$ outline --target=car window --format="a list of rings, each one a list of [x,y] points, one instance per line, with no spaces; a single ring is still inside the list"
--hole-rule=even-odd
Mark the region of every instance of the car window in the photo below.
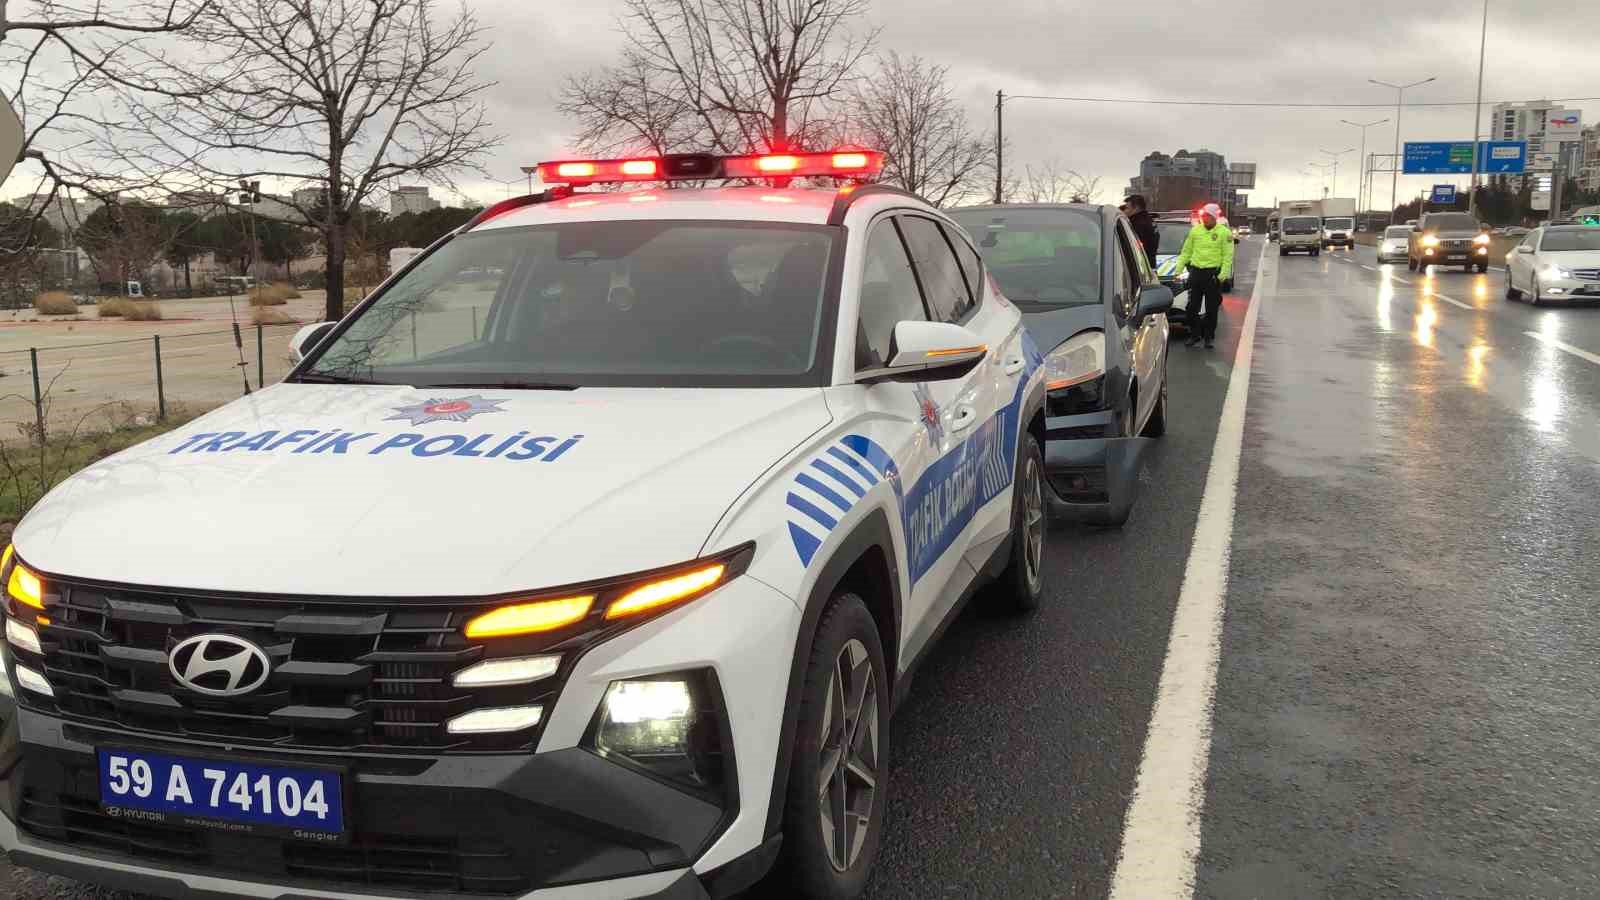
[[[915,266],[919,275],[932,320],[955,323],[962,320],[973,305],[964,274],[953,251],[936,222],[923,217],[906,215],[898,218]]]
[[[940,227],[945,233],[950,245],[954,248],[966,280],[969,292],[975,303],[981,301],[983,294],[982,283],[982,260],[965,237],[949,227],[941,223]]]
[[[1385,238],[1407,238],[1412,230],[1409,226],[1392,226],[1385,229]]]
[[[1115,233],[1115,243],[1118,251],[1114,253],[1114,283],[1116,294],[1113,298],[1114,309],[1120,319],[1125,320],[1133,314],[1140,281],[1138,265],[1135,253],[1124,229],[1118,228]]]
[[[1179,254],[1186,239],[1192,227],[1190,223],[1184,222],[1169,221],[1156,223],[1159,238],[1158,245],[1158,253],[1163,256]]]
[[[1542,229],[1536,229],[1528,234],[1522,242],[1522,246],[1526,246],[1531,249],[1538,249],[1538,240],[1542,233]]]
[[[866,249],[856,337],[856,366],[858,371],[883,366],[888,360],[894,326],[901,321],[923,321],[927,319],[920,293],[905,247],[893,223],[886,218],[873,227]]]
[[[1310,216],[1293,216],[1282,220],[1282,234],[1311,234],[1321,230],[1321,221],[1318,217]]]
[[[1123,221],[1120,225],[1120,230],[1132,251],[1136,267],[1135,271],[1136,281],[1141,284],[1154,283],[1157,279],[1146,255],[1143,251],[1142,245],[1133,231],[1130,223]]]
[[[632,221],[486,229],[454,237],[393,282],[316,355],[306,374],[338,379],[416,385],[488,386],[527,381],[565,386],[776,387],[816,384],[828,366],[819,350],[830,260],[837,236],[825,226],[715,221]]]
[[[1588,251],[1600,251],[1600,230],[1588,229],[1584,230],[1554,230],[1547,233],[1540,247],[1541,252]]]
[[[1074,208],[1012,209],[1003,208],[958,209],[949,214],[974,239],[988,271],[1007,298],[1025,308],[1100,304],[1101,256],[1101,227],[1097,213]]]

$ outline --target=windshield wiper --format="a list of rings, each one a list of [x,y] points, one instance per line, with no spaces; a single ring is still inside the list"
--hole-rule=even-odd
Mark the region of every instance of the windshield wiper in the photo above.
[[[366,385],[379,384],[384,384],[388,383],[320,373],[303,373],[296,376],[293,381],[299,383],[338,384],[362,384]]]
[[[442,388],[465,389],[483,388],[509,390],[540,390],[569,391],[578,389],[578,385],[561,383],[512,380],[502,380],[498,381],[484,381],[449,383],[429,383],[416,385],[420,388]]]

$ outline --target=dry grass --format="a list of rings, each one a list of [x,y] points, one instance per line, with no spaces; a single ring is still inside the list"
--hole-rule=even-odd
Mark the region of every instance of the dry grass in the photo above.
[[[128,300],[124,309],[123,316],[126,320],[135,321],[154,321],[161,320],[163,316],[159,303],[151,301],[138,301]]]
[[[59,291],[51,291],[37,295],[34,301],[34,307],[37,312],[44,315],[75,315],[79,311],[70,294]]]
[[[109,318],[125,316],[129,302],[126,298],[118,297],[105,297],[100,299],[96,306],[99,318]]]
[[[289,324],[295,321],[292,317],[280,310],[262,307],[256,307],[252,309],[251,320],[253,324],[262,325],[276,325]]]
[[[249,302],[251,306],[260,307],[284,305],[288,300],[301,298],[301,294],[289,284],[280,282],[263,286],[256,290],[251,291],[249,295]]]

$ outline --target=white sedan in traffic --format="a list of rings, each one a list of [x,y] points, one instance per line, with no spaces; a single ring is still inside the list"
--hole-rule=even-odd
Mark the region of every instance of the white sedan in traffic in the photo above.
[[[1406,259],[1408,251],[1409,238],[1414,228],[1408,225],[1387,226],[1376,248],[1377,259],[1380,264],[1388,262]]]
[[[1572,225],[1543,227],[1532,230],[1506,257],[1506,295],[1508,299],[1526,299],[1535,306],[1546,300],[1600,300],[1600,227]]]

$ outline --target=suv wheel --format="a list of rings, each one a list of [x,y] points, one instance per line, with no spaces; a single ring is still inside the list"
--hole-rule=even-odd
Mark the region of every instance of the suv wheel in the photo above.
[[[1038,442],[1032,433],[1024,431],[1020,437],[1013,500],[1011,549],[1008,565],[997,580],[995,588],[997,607],[1021,614],[1037,609],[1042,596],[1042,574],[1043,554],[1048,523],[1045,507],[1043,456]]]
[[[863,891],[880,843],[887,802],[889,693],[883,651],[875,623],[859,595],[841,592],[832,599],[819,621],[805,675],[783,825],[782,859],[774,881],[807,900],[847,900]]]

